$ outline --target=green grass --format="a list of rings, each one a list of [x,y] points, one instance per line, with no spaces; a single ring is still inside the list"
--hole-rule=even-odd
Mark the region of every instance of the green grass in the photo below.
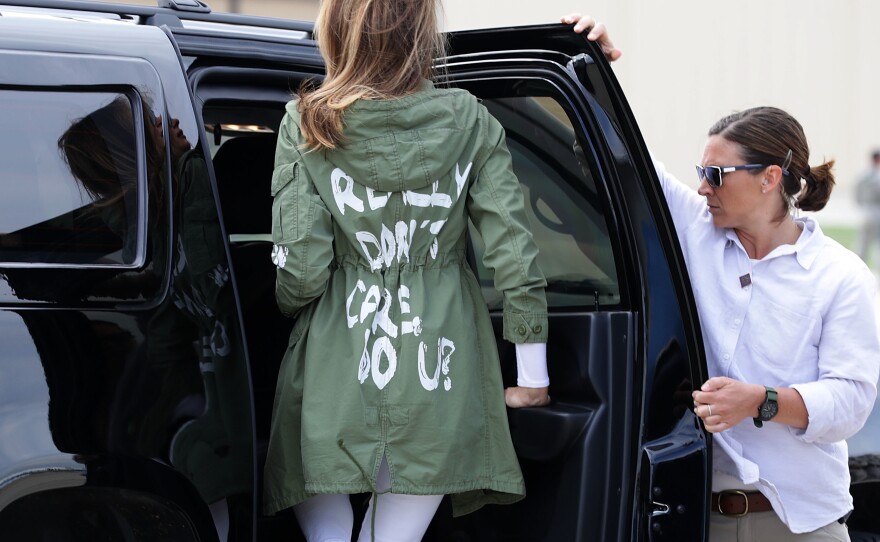
[[[858,233],[858,226],[822,226],[823,233],[829,237],[834,239],[850,250],[857,253],[857,249],[856,245]],[[880,254],[875,243],[868,251],[868,264],[873,270],[880,262]]]
[[[823,224],[822,229],[825,235],[834,239],[850,250],[855,251],[855,245],[857,232],[857,228],[853,226],[824,226]]]

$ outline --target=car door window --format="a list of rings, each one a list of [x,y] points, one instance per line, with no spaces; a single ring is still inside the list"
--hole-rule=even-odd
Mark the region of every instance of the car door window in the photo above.
[[[0,90],[0,132],[10,135],[0,149],[0,163],[6,164],[0,172],[0,262],[56,265],[119,266],[136,266],[144,260],[144,242],[139,243],[140,197],[138,186],[138,147],[141,143],[133,122],[142,118],[127,94],[111,92],[85,92]]]
[[[608,308],[620,304],[620,287],[604,205],[604,198],[595,181],[597,175],[577,143],[567,106],[548,85],[538,83],[527,85],[494,81],[490,83],[472,83],[465,86],[478,95],[491,114],[503,124],[515,172],[520,181],[533,236],[540,250],[538,260],[548,282],[547,294],[549,307],[592,308]],[[471,232],[475,268],[481,283],[485,299],[491,308],[501,308],[501,295],[493,287],[491,274],[481,263],[483,244],[473,226]]]

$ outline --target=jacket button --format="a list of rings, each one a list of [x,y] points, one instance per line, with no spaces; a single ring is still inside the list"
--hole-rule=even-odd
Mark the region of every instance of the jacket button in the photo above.
[[[543,328],[542,327],[541,325],[537,325],[534,329],[534,333],[538,334],[542,333]]]
[[[517,332],[521,335],[525,335],[527,330],[526,329],[525,325],[522,325],[522,324],[517,328]]]

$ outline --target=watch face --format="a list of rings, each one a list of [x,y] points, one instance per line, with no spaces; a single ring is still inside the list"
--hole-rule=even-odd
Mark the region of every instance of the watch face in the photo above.
[[[765,401],[760,410],[760,419],[764,421],[768,421],[776,415],[778,411],[778,405],[776,401]]]

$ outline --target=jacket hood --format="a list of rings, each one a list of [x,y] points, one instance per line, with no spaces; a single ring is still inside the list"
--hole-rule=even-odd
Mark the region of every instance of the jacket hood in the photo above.
[[[435,89],[431,82],[425,81],[418,92],[401,98],[388,100],[359,100],[344,112],[344,142],[340,148],[328,152],[315,151],[334,166],[340,168],[361,184],[381,192],[397,192],[424,188],[451,172],[472,141],[479,117],[479,103],[468,92],[456,89]],[[295,104],[288,105],[288,112],[295,114]]]

